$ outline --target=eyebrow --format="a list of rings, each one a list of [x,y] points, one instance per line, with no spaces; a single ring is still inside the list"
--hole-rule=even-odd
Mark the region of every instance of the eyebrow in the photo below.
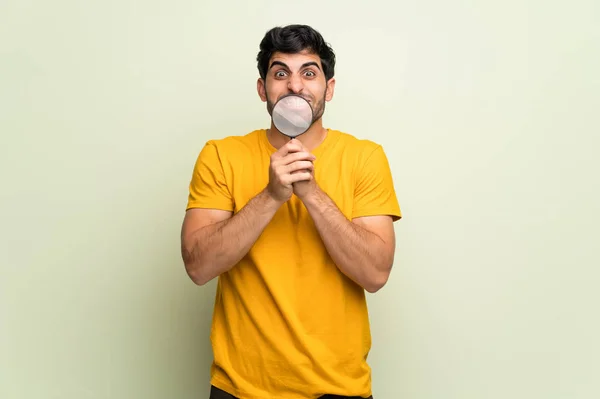
[[[280,61],[273,61],[269,68],[270,69],[274,67],[275,65],[279,65],[282,66],[287,69],[290,70],[290,68],[284,63]],[[312,61],[311,61],[303,64],[300,69],[302,69],[308,66],[314,66],[318,69],[321,70],[319,66],[316,62]]]

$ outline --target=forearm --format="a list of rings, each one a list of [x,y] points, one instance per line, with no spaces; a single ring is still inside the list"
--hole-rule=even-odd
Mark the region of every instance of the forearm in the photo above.
[[[271,220],[281,204],[271,198],[265,189],[252,199],[237,213],[229,219],[203,227],[190,235],[186,241],[186,246],[184,258],[187,272],[195,283],[202,285],[232,268],[247,254],[262,232]]]
[[[306,207],[311,216],[329,254],[339,269],[347,276],[369,292],[375,292],[385,284],[391,268],[392,259],[382,238],[347,219],[332,200],[322,190],[317,189],[312,196],[304,201]]]

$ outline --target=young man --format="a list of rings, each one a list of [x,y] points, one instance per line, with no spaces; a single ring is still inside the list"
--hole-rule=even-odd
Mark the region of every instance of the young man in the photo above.
[[[370,329],[364,290],[374,293],[386,283],[393,263],[395,247],[393,223],[401,217],[387,158],[381,146],[323,126],[322,118],[326,102],[333,98],[335,55],[317,31],[305,25],[293,25],[268,31],[261,43],[257,59],[260,76],[257,83],[258,94],[270,113],[279,98],[292,92],[308,100],[314,111],[313,123],[307,132],[291,140],[278,131],[272,122],[270,128],[208,142],[198,155],[189,189],[189,198],[182,230],[182,255],[187,273],[196,284],[201,285],[219,277],[211,332],[214,358],[211,370],[211,398],[270,399],[295,399],[346,397],[371,397],[371,372],[366,360],[371,344]]]

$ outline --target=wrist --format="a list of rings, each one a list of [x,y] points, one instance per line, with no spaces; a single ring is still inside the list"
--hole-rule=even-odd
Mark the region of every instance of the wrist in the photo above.
[[[304,195],[301,199],[307,208],[313,207],[322,201],[323,192],[321,190],[318,185],[315,185],[315,188],[309,192]]]
[[[264,207],[271,210],[275,211],[286,201],[282,201],[273,196],[269,190],[267,186],[264,190],[260,192],[258,196],[260,199]]]

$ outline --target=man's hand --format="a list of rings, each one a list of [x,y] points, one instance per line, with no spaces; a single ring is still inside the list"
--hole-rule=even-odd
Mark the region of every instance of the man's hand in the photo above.
[[[309,196],[313,194],[319,188],[314,177],[315,176],[314,169],[314,160],[317,158],[313,156],[311,163],[312,165],[311,169],[306,171],[310,173],[311,178],[307,180],[304,180],[293,183],[293,190],[294,194],[303,201]],[[300,141],[296,140],[292,140],[298,144],[303,152],[309,152]]]
[[[301,183],[309,183],[313,179],[313,163],[315,156],[306,150],[298,140],[291,140],[283,146],[271,156],[269,171],[269,183],[266,189],[273,199],[282,203],[286,202],[292,195],[295,191],[296,184]]]

